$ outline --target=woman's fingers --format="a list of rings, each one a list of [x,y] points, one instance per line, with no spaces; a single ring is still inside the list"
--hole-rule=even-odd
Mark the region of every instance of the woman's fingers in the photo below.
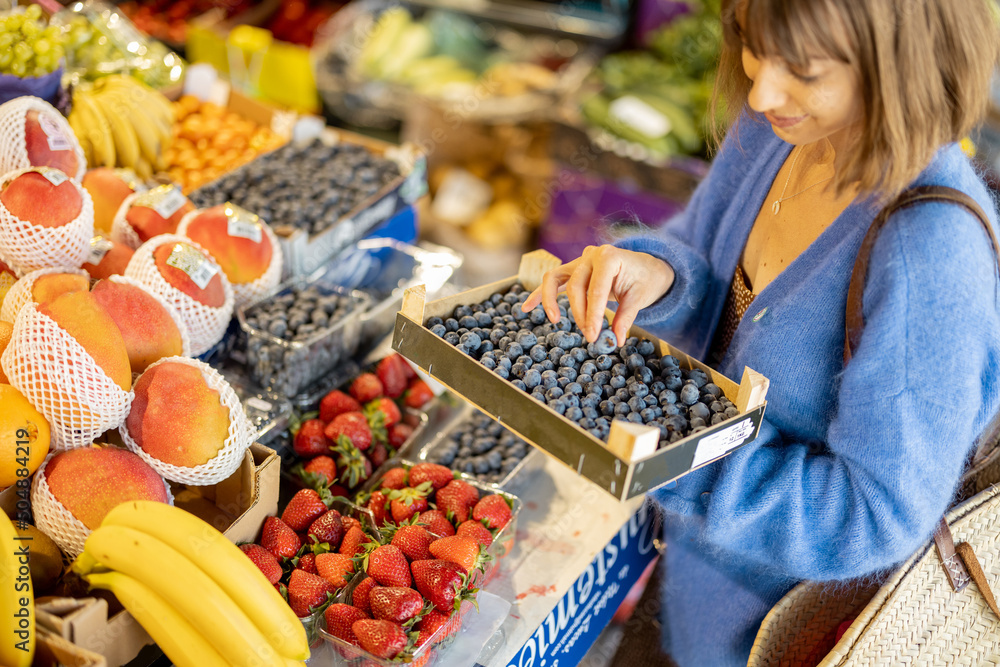
[[[585,319],[578,318],[577,322],[589,342],[594,342],[598,336],[614,283],[622,267],[620,261],[609,258],[594,261],[586,298],[587,307]]]
[[[566,282],[565,286],[568,300],[575,322],[579,325],[586,321],[588,286],[593,268],[590,261],[581,261]]]
[[[529,296],[522,305],[522,310],[527,313],[541,303],[551,323],[558,323],[560,318],[559,307],[557,301],[557,296],[560,289],[569,277],[580,260],[580,258],[544,273],[541,284]]]
[[[626,294],[620,297],[615,315],[612,324],[612,330],[616,337],[617,341],[619,347],[624,346],[630,329],[641,308],[636,299]]]

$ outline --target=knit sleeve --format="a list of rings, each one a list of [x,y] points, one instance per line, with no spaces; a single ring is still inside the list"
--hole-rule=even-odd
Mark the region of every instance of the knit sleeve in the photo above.
[[[839,580],[868,574],[902,561],[926,541],[951,500],[972,442],[997,408],[1000,355],[996,265],[986,237],[973,217],[950,204],[926,204],[895,214],[875,244],[864,294],[865,329],[860,343],[840,379],[837,412],[830,423],[825,444],[784,440],[766,420],[757,441],[722,460],[680,480],[675,490],[658,492],[654,495],[677,520],[689,523],[706,547],[733,553],[798,579]]]

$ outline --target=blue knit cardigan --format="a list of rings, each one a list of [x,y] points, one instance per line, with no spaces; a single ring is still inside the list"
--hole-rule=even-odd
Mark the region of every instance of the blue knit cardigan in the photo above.
[[[926,541],[951,500],[974,439],[1000,405],[1000,298],[994,258],[987,236],[975,218],[956,204],[924,203],[895,213],[882,231],[872,253],[864,295],[865,332],[849,366],[843,365],[845,306],[851,270],[862,239],[878,209],[872,199],[854,202],[796,259],[757,296],[739,326],[719,370],[728,377],[739,378],[745,365],[770,378],[766,417],[757,440],[728,457],[682,478],[674,488],[651,494],[664,510],[666,550],[662,597],[663,645],[681,666],[744,666],[763,615],[800,580],[838,581],[871,574],[903,561]],[[791,150],[760,116],[744,116],[737,133],[732,131],[686,210],[656,234],[622,239],[618,247],[649,253],[670,263],[677,276],[666,296],[640,313],[637,323],[701,359],[706,355],[749,232],[779,169]],[[952,145],[942,148],[913,185],[948,185],[972,196],[996,222],[994,201],[959,148]]]

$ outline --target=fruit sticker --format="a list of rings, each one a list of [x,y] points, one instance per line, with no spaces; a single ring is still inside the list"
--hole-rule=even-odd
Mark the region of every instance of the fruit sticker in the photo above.
[[[176,213],[187,201],[181,190],[174,185],[162,185],[151,190],[137,198],[133,205],[137,205],[152,208],[162,219],[168,219]]]
[[[43,114],[39,114],[39,124],[46,138],[50,151],[59,151],[70,150],[72,146],[70,142],[63,131],[53,119]]]
[[[259,216],[253,214],[246,210],[231,203],[227,203],[224,210],[228,221],[228,235],[232,237],[239,237],[249,239],[256,243],[260,243],[262,239],[262,230]]]
[[[107,253],[112,249],[114,244],[109,240],[100,235],[92,238],[90,242],[90,249],[86,263],[96,266],[102,261]]]
[[[205,289],[214,276],[219,272],[219,267],[207,258],[195,248],[186,244],[177,243],[174,247],[166,261],[167,265],[177,268],[186,273],[200,289]]]
[[[44,168],[39,168],[39,172],[54,186],[58,186],[67,181],[69,177],[57,169],[51,169],[42,167]]]

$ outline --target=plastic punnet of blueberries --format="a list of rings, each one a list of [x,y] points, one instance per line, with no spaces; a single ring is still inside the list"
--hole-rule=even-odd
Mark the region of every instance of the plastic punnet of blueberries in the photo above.
[[[598,439],[607,441],[612,419],[622,419],[659,428],[661,448],[739,414],[739,410],[702,369],[682,369],[674,355],[661,356],[652,340],[630,337],[620,349],[606,319],[595,342],[588,343],[575,323],[565,293],[559,296],[560,323],[550,323],[541,305],[526,313],[520,307],[530,292],[517,283],[504,294],[495,293],[482,303],[456,307],[450,318],[430,317],[425,327],[502,378],[580,426]]]
[[[455,427],[447,436],[445,440],[433,450],[427,458],[428,462],[437,463],[476,477],[480,481],[491,483],[500,482],[510,474],[530,451],[526,442],[486,415],[475,415]]]
[[[360,145],[343,143],[328,146],[318,138],[304,145],[289,144],[265,155],[191,193],[190,200],[201,209],[230,202],[254,212],[273,227],[285,225],[302,229],[314,235],[326,230],[368,198],[372,197],[401,174],[399,166],[391,160],[380,157]]]

